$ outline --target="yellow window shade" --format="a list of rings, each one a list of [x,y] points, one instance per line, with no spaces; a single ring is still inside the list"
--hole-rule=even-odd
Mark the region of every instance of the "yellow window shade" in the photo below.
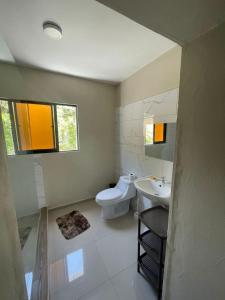
[[[23,151],[30,150],[53,149],[55,148],[54,139],[53,119],[52,114],[52,106],[43,104],[23,103],[15,103],[15,109],[17,114],[18,132],[20,144],[20,150]]]
[[[167,126],[163,123],[156,123],[158,124],[154,124],[154,143],[160,143],[165,142],[165,126]]]

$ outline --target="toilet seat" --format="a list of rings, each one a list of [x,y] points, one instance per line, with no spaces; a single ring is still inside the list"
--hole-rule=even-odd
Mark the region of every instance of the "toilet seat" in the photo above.
[[[115,200],[119,200],[121,197],[123,193],[120,189],[116,188],[111,188],[102,191],[98,193],[96,197],[96,201],[102,206],[107,205],[107,206],[111,204],[113,205],[114,204],[118,201]]]

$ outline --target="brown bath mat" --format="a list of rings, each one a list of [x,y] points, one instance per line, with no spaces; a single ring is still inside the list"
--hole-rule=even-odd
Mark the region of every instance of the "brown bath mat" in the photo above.
[[[90,225],[88,221],[79,211],[75,210],[71,212],[70,213],[56,219],[56,221],[58,225],[61,232],[65,238],[66,239],[68,240],[73,238],[85,231],[90,227]]]

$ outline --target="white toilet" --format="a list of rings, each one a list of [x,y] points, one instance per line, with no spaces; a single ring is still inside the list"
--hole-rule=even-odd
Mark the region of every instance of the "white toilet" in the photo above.
[[[129,211],[129,207],[130,201],[136,194],[136,190],[134,184],[134,178],[133,178],[129,176],[121,176],[115,188],[111,188],[104,190],[100,192],[96,195],[96,201],[102,208],[102,217],[105,219],[111,219],[116,218],[125,214]]]

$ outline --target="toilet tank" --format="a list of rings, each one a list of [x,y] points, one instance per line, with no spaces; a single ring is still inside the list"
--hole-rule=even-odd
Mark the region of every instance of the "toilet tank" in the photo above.
[[[120,176],[120,178],[116,186],[116,188],[118,188],[124,193],[126,193],[126,196],[130,198],[134,197],[136,194],[136,190],[132,179],[131,181],[129,178],[129,176]]]

